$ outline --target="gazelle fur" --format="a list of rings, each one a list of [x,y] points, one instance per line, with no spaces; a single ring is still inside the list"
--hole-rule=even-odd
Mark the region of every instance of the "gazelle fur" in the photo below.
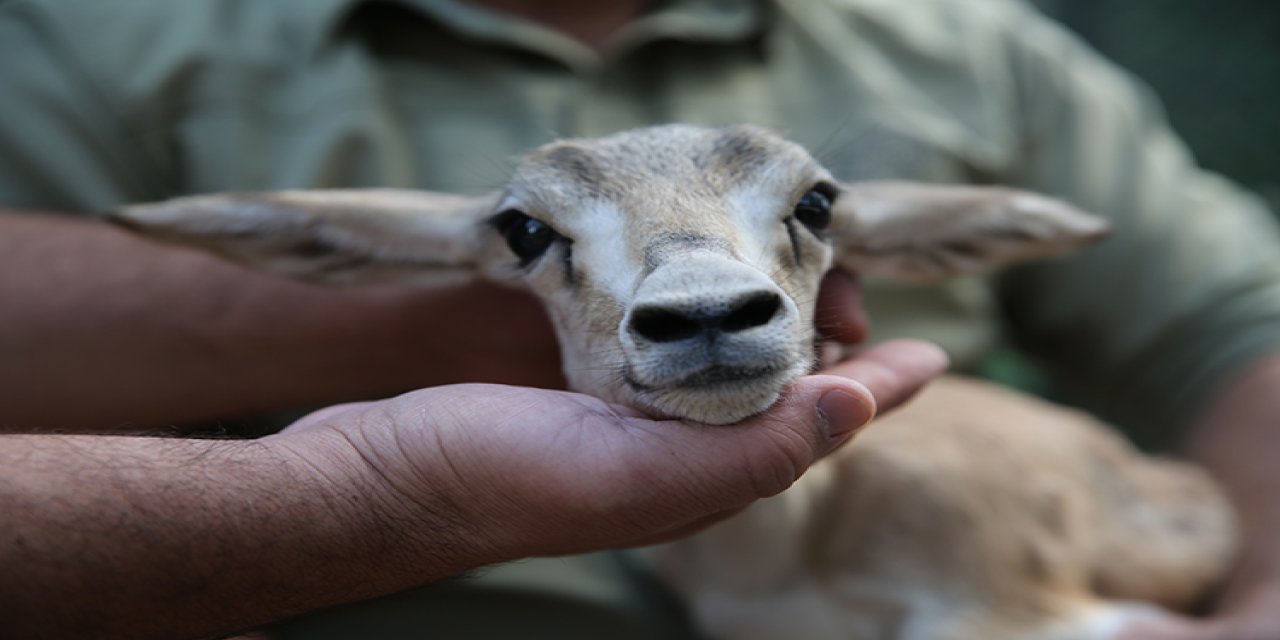
[[[574,389],[661,415],[717,425],[732,423],[770,407],[790,380],[813,369],[813,304],[821,276],[834,265],[868,276],[927,281],[1063,254],[1105,235],[1105,222],[1045,196],[1002,188],[892,183],[841,184],[800,147],[758,128],[667,125],[591,139],[559,141],[527,153],[503,191],[471,197],[398,190],[345,190],[206,195],[122,208],[113,219],[148,235],[209,249],[255,268],[339,285],[407,280],[430,285],[475,276],[529,289],[542,299],[558,332],[567,378]],[[813,468],[795,487],[698,536],[648,553],[655,567],[687,600],[706,632],[720,638],[1086,639],[1111,637],[1128,618],[1155,610],[1125,600],[1185,608],[1226,569],[1233,543],[1229,509],[1205,476],[1184,465],[1144,458],[1088,419],[974,381],[947,379],[843,451]]]

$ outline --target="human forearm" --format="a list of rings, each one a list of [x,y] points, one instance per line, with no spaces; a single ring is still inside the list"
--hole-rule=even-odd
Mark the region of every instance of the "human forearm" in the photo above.
[[[1241,553],[1206,619],[1156,619],[1137,624],[1120,635],[1123,640],[1249,640],[1280,637],[1280,621],[1275,613],[1280,607],[1280,497],[1280,474],[1276,473],[1275,462],[1280,456],[1280,376],[1280,354],[1265,356],[1220,389],[1194,424],[1184,444],[1184,454],[1206,466],[1217,477],[1235,505],[1242,535]]]
[[[1280,354],[1274,354],[1261,360],[1229,384],[1211,403],[1208,409],[1194,427],[1186,444],[1187,455],[1208,467],[1219,479],[1237,507],[1243,538],[1243,554],[1222,601],[1225,609],[1262,606],[1261,598],[1266,598],[1272,608],[1280,602],[1280,475],[1275,472],[1280,455]]]
[[[302,450],[282,447],[269,441],[210,441],[88,436],[0,436],[0,567],[0,637],[197,638],[231,632],[328,605],[392,592],[483,563],[456,544],[467,538],[452,530],[445,515],[434,523],[396,503],[341,442],[317,443],[313,433]]]
[[[184,638],[232,631],[324,606],[394,591],[480,565],[534,555],[557,555],[671,540],[785,489],[815,460],[848,441],[876,412],[899,404],[946,365],[936,347],[889,342],[814,376],[798,379],[770,411],[733,426],[719,427],[645,419],[633,411],[574,393],[475,384],[424,390],[386,401],[325,410],[274,436],[255,441],[170,440],[97,436],[0,436],[0,631],[0,637]]]
[[[389,288],[335,289],[302,284],[249,272],[204,255],[150,243],[95,221],[0,213],[0,296],[6,311],[0,315],[0,427],[59,427],[79,430],[125,424],[146,426],[333,401],[469,379],[522,384],[555,384],[557,367],[554,343],[534,304],[488,287],[428,292]],[[487,343],[479,343],[489,324],[514,318],[522,321],[518,331],[491,332]],[[486,356],[508,349],[500,367]]]

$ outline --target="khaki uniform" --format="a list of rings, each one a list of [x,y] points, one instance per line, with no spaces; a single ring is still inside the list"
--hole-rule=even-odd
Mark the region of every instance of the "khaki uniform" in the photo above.
[[[1166,445],[1225,376],[1280,345],[1280,237],[1268,212],[1252,196],[1197,169],[1144,90],[1024,5],[1008,0],[678,0],[660,4],[599,53],[539,26],[446,0],[365,3],[354,0],[10,0],[0,3],[0,205],[81,212],[196,192],[344,186],[394,186],[474,193],[501,185],[519,152],[560,137],[593,136],[660,122],[767,124],[807,147],[842,180],[891,178],[1011,184],[1056,195],[1112,219],[1118,231],[1106,242],[1070,259],[1015,270],[997,279],[967,279],[932,288],[868,283],[868,297],[877,337],[914,336],[941,342],[962,368],[976,369],[996,346],[1013,343],[1044,364],[1061,395],[1105,415],[1146,446]],[[657,634],[645,595],[612,579],[622,566],[590,561],[540,561],[489,575],[504,596],[531,591],[588,604],[628,602],[612,634]],[[545,563],[580,574],[555,586]],[[538,637],[517,621],[518,637]]]

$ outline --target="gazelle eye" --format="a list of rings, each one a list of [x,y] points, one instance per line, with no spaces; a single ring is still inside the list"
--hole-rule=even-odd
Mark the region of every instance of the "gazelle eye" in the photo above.
[[[793,214],[795,218],[814,232],[825,230],[831,223],[831,209],[835,194],[835,189],[828,184],[819,184],[804,194],[796,204]]]
[[[558,239],[562,237],[548,225],[517,210],[511,209],[498,214],[493,220],[493,225],[504,238],[511,249],[520,260],[521,266],[526,266],[536,260]]]

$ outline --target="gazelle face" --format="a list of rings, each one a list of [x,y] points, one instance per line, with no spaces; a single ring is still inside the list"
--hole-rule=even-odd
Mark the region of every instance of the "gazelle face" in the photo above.
[[[811,368],[814,306],[819,280],[832,264],[827,229],[838,187],[829,175],[801,148],[758,129],[742,127],[719,130],[671,125],[657,130],[631,131],[591,142],[560,142],[536,150],[525,157],[497,206],[491,225],[505,243],[509,258],[492,263],[492,277],[521,281],[543,299],[559,332],[568,380],[576,389],[658,414],[712,423],[733,422],[769,407],[787,382]]]
[[[731,423],[768,408],[788,382],[811,368],[814,306],[821,277],[834,263],[856,272],[912,280],[934,279],[1062,253],[1102,236],[1108,225],[1059,201],[1010,189],[904,183],[838,184],[805,150],[765,130],[744,126],[715,129],[681,124],[626,131],[608,137],[556,142],[527,153],[503,192],[474,197],[396,190],[347,190],[205,195],[125,208],[112,213],[113,220],[146,234],[211,250],[250,266],[287,275],[340,284],[395,281],[434,282],[443,274],[477,276],[530,289],[544,301],[557,329],[568,379],[575,389],[659,415],[716,424]]]

